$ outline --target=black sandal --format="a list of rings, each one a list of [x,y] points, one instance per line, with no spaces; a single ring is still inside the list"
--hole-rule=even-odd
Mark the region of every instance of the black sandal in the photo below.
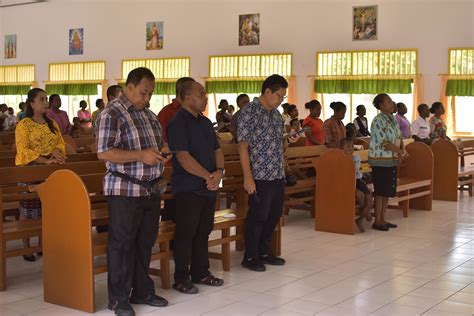
[[[201,284],[216,287],[222,286],[224,284],[224,280],[219,278],[217,278],[212,275],[208,275],[208,276],[194,283]]]
[[[23,259],[26,261],[30,262],[34,262],[36,261],[36,257],[35,256],[31,254],[32,255],[23,255]]]
[[[173,289],[185,294],[195,294],[199,292],[198,288],[193,285],[190,281],[183,281],[185,282],[177,283],[173,284]]]

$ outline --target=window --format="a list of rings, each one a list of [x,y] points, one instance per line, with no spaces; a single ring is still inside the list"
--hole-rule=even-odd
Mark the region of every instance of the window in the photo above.
[[[105,80],[105,72],[106,66],[104,61],[90,61],[86,62],[58,63],[49,63],[49,80],[46,86],[47,95],[55,94],[59,94],[62,101],[62,110],[66,111],[71,121],[76,116],[79,109],[79,102],[84,99],[88,104],[89,111],[92,112],[96,110],[95,103],[96,99],[103,98],[103,84]]]
[[[19,111],[18,104],[26,100],[26,95],[28,91],[34,83],[35,79],[35,65],[12,65],[10,66],[0,66],[0,103],[4,103],[13,108],[15,112]]]
[[[225,99],[238,110],[236,107],[236,98],[241,93],[249,94],[250,100],[260,95],[261,85],[264,79],[273,74],[278,74],[289,79],[292,75],[292,53],[279,53],[275,54],[232,55],[226,56],[209,56],[209,77],[206,82],[220,82],[221,86],[212,90],[208,89],[209,93],[208,110],[208,118],[215,123],[215,117],[220,100]],[[248,85],[242,84],[235,84],[241,82],[248,82]]]
[[[417,50],[409,49],[404,50],[362,51],[334,52],[323,52],[317,53],[317,66],[315,84],[315,92],[324,94],[324,119],[330,118],[333,112],[330,108],[330,102],[339,101],[344,103],[349,107],[344,120],[345,124],[352,122],[356,117],[356,107],[362,103],[366,108],[367,112],[366,116],[370,122],[378,113],[372,103],[378,91],[385,91],[390,95],[394,102],[404,102],[408,109],[407,118],[413,118],[414,100],[413,94],[414,86],[413,79],[417,72]]]
[[[155,77],[157,84],[153,95],[150,101],[150,109],[156,114],[166,105],[172,102],[175,97],[175,84],[177,79],[190,76],[190,57],[178,57],[176,58],[141,59],[130,59],[122,61],[122,76],[121,83],[125,82],[128,75],[133,69],[140,67],[145,67],[151,70]]]
[[[468,87],[474,85],[474,48],[456,48],[449,50],[449,69],[448,84],[450,92],[446,91],[448,95],[452,96],[454,105],[453,107],[454,115],[453,121],[454,123],[454,133],[460,135],[470,135],[474,134],[474,127],[471,122],[470,118],[474,117],[474,89]]]

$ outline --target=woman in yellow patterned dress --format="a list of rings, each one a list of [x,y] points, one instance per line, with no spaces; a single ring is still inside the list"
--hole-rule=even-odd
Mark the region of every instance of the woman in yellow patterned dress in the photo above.
[[[17,152],[15,162],[17,166],[22,166],[34,164],[61,164],[65,162],[65,144],[57,124],[46,116],[46,112],[48,109],[48,103],[46,94],[44,90],[38,88],[34,88],[28,92],[28,96],[26,104],[25,118],[18,123],[15,132],[16,148]],[[21,201],[20,206],[20,218],[25,219],[37,219],[41,217],[41,205],[39,199],[30,199]],[[35,256],[32,254],[23,256],[26,261],[36,261]],[[29,247],[29,239],[24,239],[24,248]],[[29,184],[19,184],[23,186]]]

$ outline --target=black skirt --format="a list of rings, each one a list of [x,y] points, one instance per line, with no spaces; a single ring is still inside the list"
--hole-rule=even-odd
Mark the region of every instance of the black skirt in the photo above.
[[[394,197],[396,196],[397,186],[397,166],[393,167],[372,167],[372,175],[374,190],[374,196]]]

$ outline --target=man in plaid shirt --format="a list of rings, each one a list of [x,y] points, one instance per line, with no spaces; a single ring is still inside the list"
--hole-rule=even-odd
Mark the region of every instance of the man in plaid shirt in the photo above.
[[[108,104],[98,118],[96,127],[98,158],[106,161],[107,172],[104,178],[104,193],[107,197],[109,216],[109,229],[107,254],[108,262],[108,279],[109,307],[118,315],[136,315],[130,304],[145,304],[153,306],[165,306],[169,303],[163,298],[156,295],[153,281],[148,274],[152,248],[157,238],[160,212],[160,193],[157,187],[166,161],[170,159],[171,153],[167,145],[163,142],[161,127],[154,113],[147,108],[155,86],[155,77],[149,69],[137,68],[130,72],[122,95]]]

